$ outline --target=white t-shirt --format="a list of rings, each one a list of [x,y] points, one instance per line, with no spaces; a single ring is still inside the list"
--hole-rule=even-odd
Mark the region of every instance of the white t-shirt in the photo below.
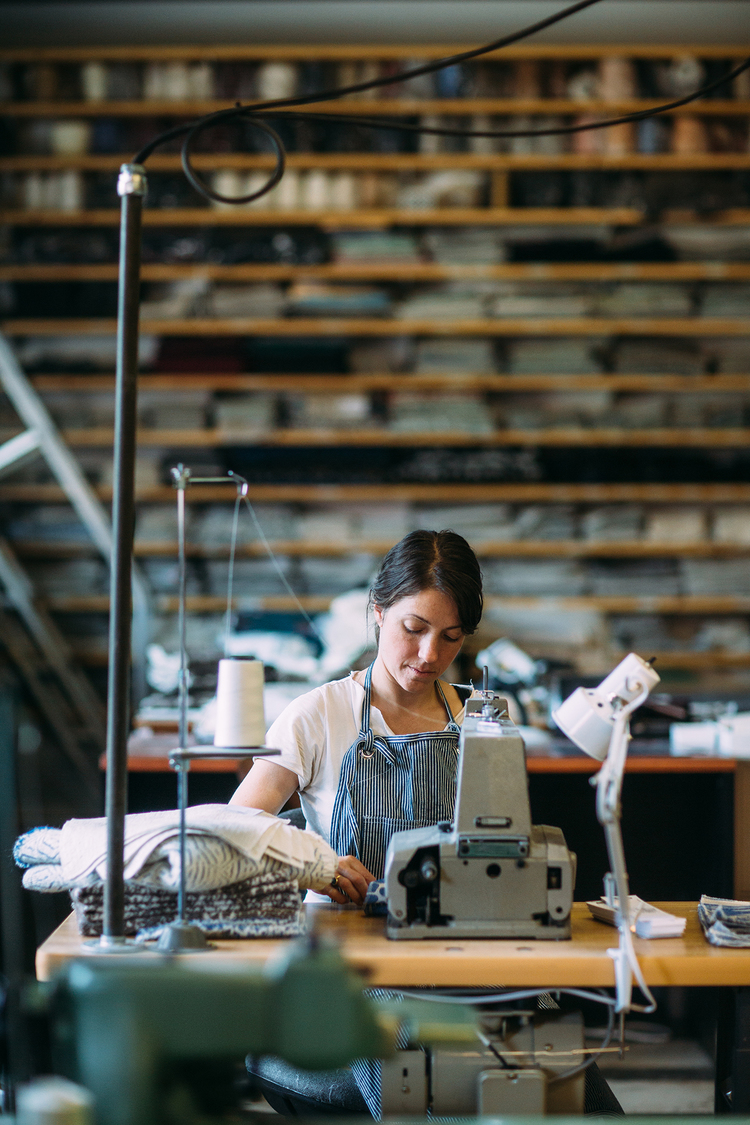
[[[329,842],[332,814],[343,758],[359,733],[363,705],[365,696],[364,689],[351,675],[345,678],[322,685],[292,701],[267,731],[266,745],[282,750],[281,755],[268,760],[287,768],[298,776],[300,801],[309,828]],[[370,724],[375,735],[394,736],[377,707],[371,705]],[[454,720],[460,724],[463,718],[463,709]]]

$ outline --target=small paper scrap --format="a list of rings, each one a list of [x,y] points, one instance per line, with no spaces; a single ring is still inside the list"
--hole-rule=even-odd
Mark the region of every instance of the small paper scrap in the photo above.
[[[686,918],[668,913],[632,894],[629,899],[632,928],[638,937],[648,939],[667,937],[677,937],[682,935],[686,926]],[[616,908],[603,899],[586,903],[593,917],[612,926],[616,925]]]

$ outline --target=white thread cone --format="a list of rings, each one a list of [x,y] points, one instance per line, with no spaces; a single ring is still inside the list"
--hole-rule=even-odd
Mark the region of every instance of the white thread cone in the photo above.
[[[259,660],[237,658],[220,660],[218,668],[217,702],[214,746],[226,748],[238,748],[262,746],[266,735],[263,699],[263,686],[264,682],[263,665]]]

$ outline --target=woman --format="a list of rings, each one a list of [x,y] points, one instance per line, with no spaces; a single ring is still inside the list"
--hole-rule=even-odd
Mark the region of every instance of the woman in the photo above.
[[[267,743],[282,750],[280,758],[257,760],[231,800],[276,813],[297,790],[309,826],[331,842],[339,857],[338,872],[326,894],[337,903],[362,903],[371,879],[382,877],[387,844],[393,832],[453,819],[458,743],[463,704],[456,689],[439,679],[459,653],[465,637],[475,632],[482,614],[482,585],[479,564],[467,542],[455,532],[418,530],[403,538],[386,556],[370,591],[378,641],[377,658],[367,670],[319,687],[290,704],[268,731]],[[376,1060],[357,1060],[350,1069],[314,1075],[273,1059],[248,1061],[252,1075],[273,1107],[288,1117],[322,1112],[380,1117],[380,1063]],[[622,1114],[619,1105],[594,1064],[586,1070],[586,1113]]]
[[[382,877],[387,846],[393,832],[453,818],[458,742],[463,705],[456,689],[439,679],[459,653],[465,637],[476,630],[483,609],[480,565],[465,539],[453,532],[418,530],[404,537],[386,556],[370,591],[378,641],[377,658],[367,670],[319,687],[291,703],[268,731],[267,743],[282,750],[280,758],[257,760],[231,800],[276,814],[297,790],[309,827],[330,841],[339,856],[337,875],[327,893],[336,902],[362,904],[369,882]]]

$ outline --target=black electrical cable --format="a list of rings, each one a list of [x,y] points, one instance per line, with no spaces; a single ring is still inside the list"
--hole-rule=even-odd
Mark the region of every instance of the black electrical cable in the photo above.
[[[669,103],[611,118],[571,125],[548,127],[543,129],[477,130],[396,122],[391,118],[368,118],[337,114],[273,113],[272,117],[277,120],[283,119],[346,122],[365,127],[406,131],[434,135],[476,137],[524,137],[568,134],[604,128],[619,124],[643,120],[672,110],[697,100],[733,79],[750,67],[750,57],[729,73],[686,96]],[[585,110],[585,102],[580,109]]]
[[[134,163],[142,164],[157,147],[180,136],[184,137],[181,155],[182,167],[187,179],[198,193],[216,202],[228,204],[244,204],[254,201],[273,189],[284,175],[286,155],[280,136],[264,118],[355,124],[360,127],[432,135],[492,138],[564,135],[606,128],[619,124],[644,120],[687,105],[729,82],[750,67],[750,57],[722,77],[679,99],[651,108],[597,121],[535,129],[479,130],[397,122],[392,119],[356,117],[338,114],[308,114],[295,112],[296,107],[337,99],[435,72],[511,45],[591,6],[601,0],[581,0],[553,15],[483,46],[445,57],[401,73],[298,97],[235,106],[209,114],[195,121],[175,127],[157,136],[134,157]],[[191,162],[194,143],[204,130],[231,120],[241,120],[252,128],[257,128],[271,140],[276,159],[274,168],[261,188],[245,196],[235,197],[223,196],[207,186],[196,173]]]
[[[248,107],[239,105],[207,115],[195,122],[175,127],[157,136],[134,157],[134,163],[143,163],[159,145],[184,134],[203,122],[216,122],[240,115],[258,113],[262,110],[276,109],[286,106],[306,105],[340,98],[346,95],[363,92],[370,89],[387,86],[441,70],[466,60],[503,48],[530,36],[569,17],[602,0],[578,0],[578,2],[553,15],[483,46],[440,59],[401,73],[398,77],[389,76],[293,98],[254,103]]]
[[[289,106],[311,104],[321,101],[337,99],[345,95],[363,92],[372,89],[392,85],[435,72],[511,45],[553,25],[600,1],[601,0],[580,0],[578,2],[553,15],[483,46],[455,54],[405,71],[395,76],[391,75],[317,93],[293,98],[255,103],[252,108],[257,111]]]

